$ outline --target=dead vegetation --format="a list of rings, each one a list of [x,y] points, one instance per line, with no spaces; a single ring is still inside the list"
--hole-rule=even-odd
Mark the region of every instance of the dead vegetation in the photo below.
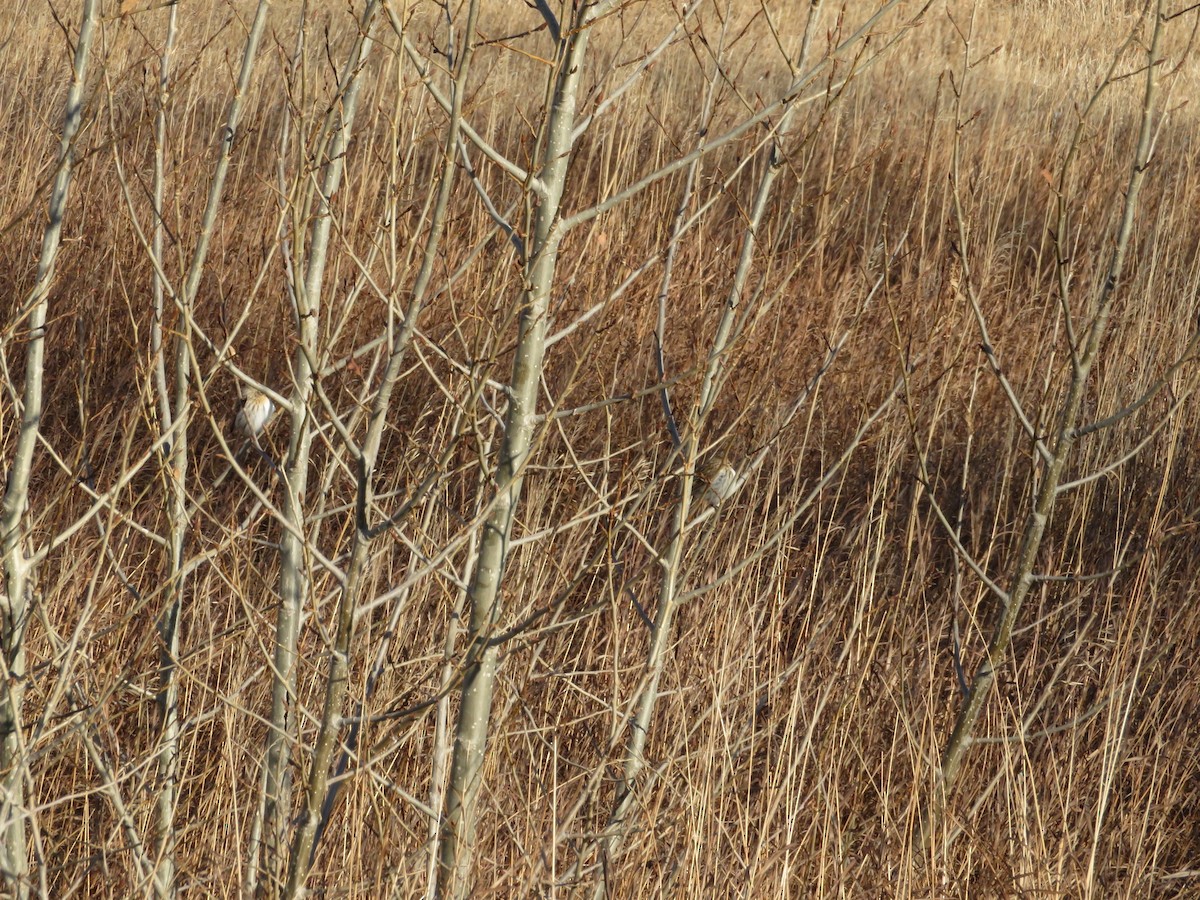
[[[504,577],[499,671],[482,789],[472,897],[584,895],[602,878],[611,897],[1190,896],[1200,883],[1200,711],[1192,661],[1200,651],[1196,402],[1197,226],[1195,10],[1168,23],[1153,151],[1107,337],[1083,399],[1085,422],[1111,416],[1166,376],[1166,386],[1122,423],[1080,442],[1063,479],[1085,478],[1147,441],[1134,460],[1063,495],[1049,522],[1033,588],[967,759],[930,843],[918,834],[963,686],[985,649],[996,603],[937,518],[930,498],[947,513],[961,546],[996,580],[1009,570],[1040,476],[1035,451],[992,374],[964,290],[951,178],[967,1],[948,0],[848,83],[796,114],[747,285],[761,305],[725,354],[725,384],[699,439],[700,460],[765,458],[740,491],[692,531],[678,571],[679,598],[627,837],[610,860],[596,849],[617,799],[629,719],[644,682],[662,547],[682,479],[660,402],[654,350],[660,268],[680,196],[681,172],[567,235],[551,300],[552,335],[607,299],[640,266],[646,272],[547,352],[537,425]],[[32,543],[52,542],[129,472],[106,509],[50,551],[36,573],[23,715],[32,885],[54,897],[149,895],[114,796],[153,857],[160,724],[158,619],[168,604],[166,474],[151,448],[160,435],[150,338],[154,268],[132,222],[149,223],[162,11],[114,15],[102,28],[48,317],[45,406],[27,516]],[[467,643],[460,633],[478,526],[492,499],[523,269],[460,166],[426,304],[381,437],[373,494],[384,515],[431,483],[410,514],[376,540],[359,598],[342,745],[356,732],[307,885],[328,896],[420,896],[429,885],[431,774],[445,744]],[[236,897],[243,885],[267,738],[280,564],[280,472],[289,437],[280,415],[241,464],[268,504],[234,474],[216,436],[231,424],[239,385],[210,345],[194,339],[199,403],[189,437],[187,573],[178,655],[179,774],[174,853],[179,892]],[[960,124],[970,276],[1004,372],[1042,435],[1053,427],[1069,355],[1061,306],[1055,205],[1072,128],[1141,4],[980,3]],[[387,352],[369,342],[397,331],[420,256],[446,119],[387,28],[371,61],[333,212],[304,538],[330,565],[313,562],[298,641],[292,771],[301,786],[317,735],[343,566],[355,531],[356,473],[326,410],[360,431]],[[195,324],[243,370],[288,398],[297,343],[280,221],[304,222],[293,188],[317,176],[318,136],[355,29],[342,4],[312,4],[303,65],[289,71],[300,4],[277,3],[270,17],[194,312]],[[645,79],[593,122],[573,154],[563,206],[570,216],[692,148],[711,50],[723,39],[724,70],[709,130],[719,134],[774,98],[789,79],[763,7],[736,3],[707,7]],[[0,27],[0,293],[4,298],[0,452],[15,446],[27,330],[20,309],[33,283],[78,10],[58,2],[17,17]],[[703,161],[693,205],[713,204],[677,244],[663,348],[675,411],[694,404],[765,160],[760,128]],[[184,3],[167,126],[164,270],[180,279],[190,256],[250,15],[244,2]],[[1137,139],[1145,48],[1140,38],[1117,62],[1121,75],[1090,115],[1067,185],[1070,280],[1082,293],[1102,285]],[[513,161],[531,166],[544,103],[548,38],[534,10],[484,8],[464,120]],[[626,3],[595,36],[579,111],[592,112],[677,18],[671,3]],[[446,33],[434,5],[401,11],[419,50],[436,60]],[[827,8],[813,47],[820,57],[873,3]],[[521,200],[520,184],[475,156],[478,177],[499,211]],[[846,341],[796,419],[784,418],[842,333]],[[792,516],[874,412],[880,415],[797,520]],[[801,29],[801,13],[765,4],[781,35]]]

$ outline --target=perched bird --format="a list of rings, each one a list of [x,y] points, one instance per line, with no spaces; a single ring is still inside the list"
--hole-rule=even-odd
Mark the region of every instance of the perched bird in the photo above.
[[[705,479],[708,483],[701,502],[707,507],[716,508],[731,497],[741,486],[743,479],[739,477],[737,470],[726,460],[722,459],[704,474]]]
[[[269,397],[262,392],[254,388],[247,388],[243,403],[236,415],[234,423],[234,428],[236,432],[249,438],[259,448],[258,438],[275,409],[274,404]]]

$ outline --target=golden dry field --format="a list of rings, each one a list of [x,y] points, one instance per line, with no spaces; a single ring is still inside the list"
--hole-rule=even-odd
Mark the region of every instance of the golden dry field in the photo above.
[[[915,898],[1200,897],[1200,465],[1191,458],[1200,434],[1200,9],[1186,0],[706,0],[453,0],[36,0],[0,10],[0,446],[5,478],[0,616],[0,867],[4,897]]]

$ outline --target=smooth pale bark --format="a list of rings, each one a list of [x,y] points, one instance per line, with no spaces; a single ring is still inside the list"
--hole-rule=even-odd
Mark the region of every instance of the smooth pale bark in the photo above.
[[[181,330],[175,341],[175,394],[173,403],[167,389],[162,344],[162,324],[164,312],[164,284],[156,272],[153,289],[155,310],[152,338],[162,431],[171,429],[176,411],[183,420],[174,437],[167,458],[167,504],[168,538],[167,551],[168,605],[159,622],[161,636],[159,698],[161,729],[158,762],[157,835],[156,860],[153,887],[158,898],[174,896],[175,813],[178,793],[178,747],[180,733],[176,668],[180,642],[179,623],[185,589],[184,558],[187,535],[188,413],[189,360]],[[167,103],[169,98],[171,57],[176,32],[177,6],[170,6],[159,73],[159,107],[156,114],[154,160],[154,213],[153,252],[156,260],[162,264],[165,230],[162,217],[165,185],[165,146],[167,138]]]
[[[1153,14],[1152,34],[1148,49],[1139,135],[1133,158],[1122,213],[1113,244],[1107,275],[1092,308],[1091,320],[1082,346],[1073,362],[1070,380],[1066,387],[1033,508],[1025,523],[1019,549],[1010,577],[1007,602],[1002,604],[993,626],[984,657],[974,672],[969,690],[942,755],[936,795],[922,817],[921,843],[927,843],[941,814],[946,795],[957,778],[993,686],[997,670],[1006,660],[1021,609],[1035,582],[1034,569],[1059,492],[1064,469],[1079,436],[1080,411],[1092,370],[1099,357],[1132,237],[1139,193],[1149,164],[1153,143],[1154,108],[1161,57],[1161,38],[1165,21],[1163,5],[1160,0]],[[956,140],[954,162],[954,204],[965,261],[967,242],[966,218],[959,190],[960,143]],[[967,291],[973,290],[967,277]]]
[[[313,431],[309,408],[319,352],[323,281],[332,227],[331,201],[341,184],[349,142],[361,88],[361,71],[373,43],[370,32],[379,3],[372,0],[362,15],[359,34],[338,84],[344,91],[327,124],[330,135],[326,161],[313,207],[304,280],[296,290],[298,345],[293,363],[294,388],[291,400],[291,425],[287,458],[283,473],[284,499],[281,512],[286,522],[280,545],[281,569],[274,655],[271,717],[267,738],[261,818],[262,847],[251,849],[259,851],[259,877],[267,880],[254,886],[258,892],[274,893],[279,886],[291,800],[289,772],[294,723],[289,719],[295,691],[295,668],[300,620],[309,588],[305,535],[305,504]]]
[[[161,336],[164,286],[159,276],[155,281],[155,318],[153,340],[162,430],[172,432],[172,439],[164,452],[168,485],[167,510],[168,530],[167,553],[168,603],[159,620],[161,651],[158,700],[161,719],[158,759],[159,792],[157,799],[157,860],[153,887],[157,897],[175,896],[174,841],[179,772],[179,725],[177,667],[180,639],[180,623],[186,591],[185,550],[190,520],[188,504],[189,428],[192,408],[191,389],[191,333],[192,313],[216,225],[242,113],[269,7],[269,0],[260,0],[244,49],[235,93],[230,101],[205,207],[183,284],[175,297],[179,324],[174,342],[173,397],[167,391]],[[152,251],[156,266],[156,276],[163,271],[163,230],[164,152],[166,140],[166,103],[171,91],[169,65],[176,29],[177,9],[170,7],[164,49],[160,59],[160,106],[156,118],[154,207],[155,221]]]
[[[20,430],[11,462],[0,521],[0,538],[3,550],[4,590],[0,594],[0,651],[2,658],[4,687],[0,701],[0,773],[4,792],[0,802],[0,868],[12,897],[25,898],[29,893],[26,823],[23,783],[25,776],[22,748],[21,719],[26,672],[25,635],[30,609],[30,579],[32,565],[27,556],[27,538],[24,517],[29,504],[29,486],[43,409],[43,384],[46,328],[50,293],[74,164],[73,143],[81,125],[86,76],[93,39],[96,10],[96,0],[84,0],[79,36],[75,46],[72,81],[67,95],[63,129],[60,141],[58,170],[53,183],[35,284],[22,309],[27,312],[25,330],[28,335]]]
[[[171,285],[164,257],[165,233],[163,210],[166,174],[167,114],[170,97],[170,66],[177,26],[177,9],[171,5],[160,59],[159,102],[155,126],[152,240],[144,240],[137,210],[116,147],[112,152],[133,225],[153,266],[152,372],[159,413],[159,437],[150,453],[161,453],[167,535],[162,541],[166,558],[165,587],[166,605],[159,616],[160,660],[157,702],[161,719],[156,760],[158,778],[155,806],[156,858],[153,866],[152,887],[157,898],[175,895],[175,817],[179,787],[179,741],[181,733],[177,678],[181,620],[186,600],[186,576],[192,567],[183,559],[192,518],[224,476],[218,477],[205,495],[189,500],[188,475],[190,465],[189,430],[194,404],[191,387],[196,368],[194,307],[217,223],[234,147],[240,134],[240,123],[270,2],[259,0],[256,16],[245,41],[239,77],[226,111],[225,126],[221,132],[204,209],[181,285]],[[172,331],[173,385],[169,385],[163,337],[168,296],[177,311]],[[139,469],[140,463],[130,469],[126,479]]]
[[[288,880],[284,894],[289,898],[301,895],[321,828],[323,812],[332,806],[326,797],[330,771],[341,725],[353,645],[354,621],[360,586],[369,564],[371,542],[393,524],[389,519],[372,529],[367,520],[373,497],[374,468],[387,421],[392,396],[419,319],[437,259],[437,252],[444,232],[456,170],[455,157],[462,107],[471,60],[479,3],[475,0],[469,6],[462,50],[458,57],[453,103],[443,148],[443,164],[421,266],[414,285],[413,297],[393,347],[369,416],[366,438],[361,448],[353,448],[357,459],[358,486],[353,543],[338,607],[336,631],[331,652],[321,724],[313,753],[301,820],[292,847]],[[365,18],[369,19],[376,4],[369,5]]]
[[[602,11],[596,4],[583,5],[557,47],[555,84],[539,157],[541,192],[526,199],[530,217],[526,246],[525,287],[519,301],[521,310],[505,428],[496,473],[496,496],[482,535],[478,559],[467,594],[470,605],[469,642],[440,842],[438,895],[463,899],[470,894],[479,797],[499,650],[490,640],[501,614],[499,595],[512,525],[522,486],[522,469],[528,457],[536,419],[538,389],[544,361],[548,323],[547,307],[555,275],[562,232],[556,227],[571,151],[579,86],[592,23]]]
[[[672,631],[673,617],[679,602],[678,589],[685,552],[685,527],[690,514],[700,437],[709,414],[716,402],[724,379],[726,353],[736,336],[735,325],[739,318],[757,243],[757,233],[766,214],[769,200],[785,157],[781,144],[790,129],[796,106],[789,106],[783,113],[769,152],[769,161],[757,187],[755,199],[744,234],[739,260],[713,341],[699,394],[688,421],[688,428],[680,449],[685,474],[681,481],[681,493],[673,511],[669,541],[661,559],[662,573],[650,645],[646,660],[646,677],[629,730],[620,784],[601,847],[605,859],[616,854],[628,829],[628,817],[635,801],[635,784],[645,765],[645,753]],[[792,70],[804,69],[819,9],[815,3],[810,7],[799,53]],[[594,893],[598,898],[607,892],[606,882],[602,879],[597,882]]]

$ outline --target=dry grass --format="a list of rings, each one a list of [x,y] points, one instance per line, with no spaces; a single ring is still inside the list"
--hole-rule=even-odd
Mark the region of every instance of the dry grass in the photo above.
[[[869,288],[912,212],[910,243],[802,419],[781,434],[762,471],[691,541],[682,587],[697,589],[761,549],[911,359],[919,363],[908,388],[804,518],[741,573],[682,607],[650,741],[635,832],[611,867],[615,896],[1186,897],[1200,890],[1200,701],[1192,662],[1200,652],[1196,404],[1187,403],[1132,464],[1063,497],[1039,569],[1083,574],[1129,563],[1114,579],[1046,583],[1026,609],[1016,647],[951,800],[942,843],[920,852],[913,836],[957,702],[952,623],[957,618],[967,669],[979,659],[993,602],[956,557],[928,502],[928,490],[962,521],[962,542],[999,578],[1007,571],[1030,499],[1031,452],[985,365],[969,310],[948,286],[953,232],[947,176],[954,123],[947,72],[962,62],[953,21],[966,22],[968,4],[951,0],[854,84],[832,109],[806,108],[757,256],[752,287],[778,299],[737,349],[706,445],[720,439],[745,454],[760,446]],[[643,676],[648,631],[633,601],[649,610],[658,587],[643,552],[611,515],[567,526],[598,501],[648,492],[631,524],[660,537],[676,482],[648,480],[670,448],[655,394],[560,420],[544,435],[526,484],[513,556],[505,580],[506,624],[529,623],[506,647],[484,786],[477,896],[570,895],[560,882],[610,812],[626,714]],[[116,498],[117,515],[77,533],[39,571],[27,715],[40,870],[53,896],[125,896],[141,890],[84,734],[99,746],[138,825],[152,842],[158,611],[164,606],[162,550],[130,526],[163,532],[163,479],[152,460]],[[97,85],[52,301],[45,438],[65,463],[40,453],[31,514],[36,538],[48,539],[89,507],[81,476],[103,489],[154,440],[149,344],[151,270],[120,194],[112,154],[131,172],[139,217],[147,224],[158,17],[107,22]],[[1000,360],[1043,425],[1052,420],[1067,364],[1054,285],[1051,188],[1074,117],[1136,13],[1136,3],[990,2],[979,11],[976,58],[965,102],[972,263]],[[180,704],[185,727],[178,847],[181,887],[193,895],[235,896],[256,799],[269,696],[279,527],[233,479],[205,499],[193,523]],[[1197,318],[1199,187],[1193,13],[1172,24],[1168,99],[1115,324],[1086,402],[1100,418],[1150,385],[1182,349]],[[520,270],[464,179],[459,180],[437,278],[470,265],[427,311],[417,366],[402,381],[381,457],[381,495],[417,484],[454,437],[450,422],[467,382],[439,353],[507,379]],[[277,46],[264,53],[197,310],[199,324],[217,337],[252,309],[235,343],[239,365],[286,393],[292,330],[277,250],[276,137],[287,96],[283,67],[298,3],[276,3]],[[326,313],[335,323],[390,203],[395,227],[370,265],[375,282],[404,300],[442,124],[410,68],[388,49],[377,58],[338,208]],[[415,896],[424,890],[426,820],[408,798],[428,799],[433,709],[364,727],[359,758],[319,850],[310,886],[330,896]],[[63,38],[42,6],[0,26],[0,224],[0,282],[10,316],[31,285],[68,64]],[[245,3],[188,3],[169,136],[168,273],[189,254],[244,25]],[[680,45],[583,140],[570,180],[568,208],[576,210],[691,145],[700,90],[696,42]],[[390,620],[398,624],[368,714],[408,708],[436,695],[445,637],[468,565],[461,550],[360,621],[352,691],[356,703]],[[653,385],[654,268],[592,323],[556,345],[547,362],[545,401],[572,407]],[[763,161],[754,159],[680,247],[666,352],[672,374],[701,364],[736,260],[744,214]],[[567,240],[555,319],[567,324],[662,249],[679,191],[670,179]],[[1101,279],[1130,158],[1140,81],[1121,81],[1098,108],[1071,185],[1076,283],[1083,290]],[[468,118],[496,146],[525,163],[542,101],[544,33],[483,46]],[[463,530],[488,496],[473,438],[464,440],[443,488],[375,550],[367,598],[390,592]],[[787,79],[755,4],[737,5],[717,125],[735,122]],[[309,500],[314,544],[334,560],[349,546],[353,484],[330,440],[318,445]],[[301,767],[320,705],[336,583],[316,569],[298,679]],[[290,93],[303,135],[319,120],[350,31],[343,5],[328,3],[313,28],[304,93]],[[670,11],[635,5],[596,38],[593,78],[638,56]],[[1084,441],[1068,478],[1085,474],[1133,446],[1169,409],[1164,396],[1117,428]],[[335,361],[382,331],[387,306],[368,290],[328,351]],[[207,422],[192,429],[196,497],[226,466]],[[347,413],[360,401],[371,357],[326,378],[325,392]],[[757,134],[706,162],[702,190],[714,192],[762,139]],[[532,16],[489,9],[481,32],[494,39],[526,30]],[[19,322],[2,331],[7,385],[19,385],[23,336]],[[12,387],[0,395],[0,450],[15,442]],[[232,410],[234,380],[219,373],[207,392],[215,410]],[[481,168],[500,208],[519,196],[505,177]],[[460,430],[498,441],[495,423],[482,413]],[[435,16],[419,8],[413,31],[427,50]],[[928,455],[932,485],[918,483],[915,447]],[[683,410],[698,386],[692,376],[673,395]],[[1036,707],[1030,739],[1006,741]],[[51,695],[59,671],[76,690],[66,698]],[[716,42],[716,12],[702,16],[705,37]],[[271,467],[255,461],[250,472],[270,487]],[[277,456],[287,439],[278,427],[267,438]]]

